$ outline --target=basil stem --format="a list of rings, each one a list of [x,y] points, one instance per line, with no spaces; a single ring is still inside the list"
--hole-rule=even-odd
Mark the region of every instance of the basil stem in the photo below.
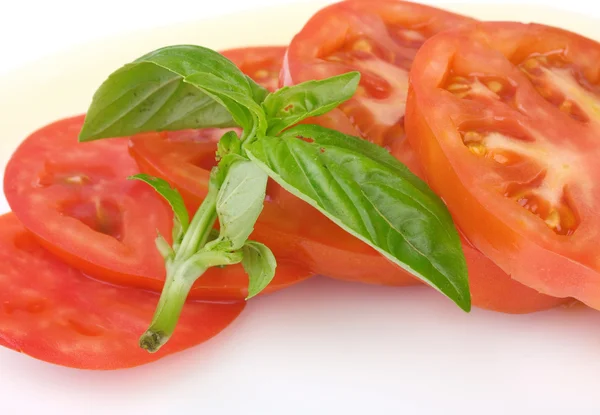
[[[184,260],[192,255],[205,245],[211,231],[216,221],[217,217],[216,206],[219,188],[216,177],[217,173],[217,169],[213,168],[210,178],[208,192],[203,202],[194,216],[188,230],[183,237],[181,244],[175,255],[174,261],[179,261]]]
[[[139,340],[140,347],[150,352],[156,352],[167,342],[173,333],[188,295],[195,281],[210,267],[236,264],[242,261],[243,256],[241,252],[204,251],[192,256],[183,262],[167,266],[167,278],[152,321],[149,327]]]

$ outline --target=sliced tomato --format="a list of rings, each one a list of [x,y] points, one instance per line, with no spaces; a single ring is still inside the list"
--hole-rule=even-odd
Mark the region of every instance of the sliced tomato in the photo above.
[[[138,347],[138,340],[151,320],[159,295],[140,289],[110,285],[87,277],[82,272],[67,265],[43,248],[35,237],[22,226],[13,213],[0,216],[0,259],[2,263],[0,274],[0,344],[38,359],[60,365],[84,369],[114,369],[127,368],[148,363],[206,341],[225,329],[243,310],[246,302],[226,303],[213,303],[188,301],[183,310],[174,334],[168,343],[157,353],[152,354]]]
[[[353,0],[328,6],[314,16],[290,44],[281,75],[282,80],[286,85],[354,70],[361,71],[361,84],[356,95],[337,109],[322,117],[309,120],[324,126],[362,137],[387,148],[416,174],[423,178],[422,168],[404,134],[404,111],[408,86],[408,72],[417,51],[426,40],[437,33],[451,28],[472,25],[474,20],[431,7],[399,1],[364,1]],[[543,295],[515,281],[463,238],[463,250],[467,260],[473,304],[482,308],[511,313],[525,313],[553,307],[570,300]],[[398,273],[393,265],[385,262],[376,274],[364,269],[354,269],[352,277],[337,272],[337,278],[356,280],[355,275],[359,275],[359,280],[371,283],[388,284]],[[350,236],[338,241],[340,247]],[[374,256],[373,262],[382,261]]]
[[[595,187],[600,181],[599,158],[600,93],[598,63],[600,59],[600,44],[567,31],[545,26],[514,23],[481,23],[472,28],[440,34],[425,44],[416,57],[412,71],[406,123],[409,139],[425,168],[428,180],[435,191],[443,197],[460,228],[474,245],[516,280],[538,291],[557,297],[573,297],[595,308],[600,308],[600,266],[596,246],[600,236],[600,191]]]
[[[96,278],[116,284],[146,288],[155,291],[161,291],[165,276],[164,263],[154,245],[157,230],[168,239],[171,233],[173,215],[169,206],[146,184],[126,178],[141,171],[128,153],[128,138],[111,139],[79,144],[77,138],[85,117],[78,116],[50,124],[34,133],[23,142],[11,158],[5,172],[4,189],[9,204],[21,222],[36,235],[45,247],[71,265]],[[248,278],[240,264],[231,267],[210,269],[194,286],[190,294],[191,298],[242,299],[247,295]],[[287,261],[280,261],[276,277],[265,292],[271,292],[307,278],[312,274],[302,267]]]

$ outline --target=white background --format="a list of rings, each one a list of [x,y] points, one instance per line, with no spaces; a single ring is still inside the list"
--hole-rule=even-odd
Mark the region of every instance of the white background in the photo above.
[[[0,11],[0,74],[18,67],[22,64],[46,55],[90,40],[160,25],[205,18],[264,6],[303,2],[300,0],[104,0],[98,1],[82,0],[2,0]],[[580,12],[600,18],[600,8],[596,0],[530,0],[526,1],[472,0],[468,3],[538,4],[565,10]],[[424,0],[420,2],[439,5],[461,2],[448,0]]]
[[[509,316],[476,309],[468,316],[423,287],[398,289],[345,284],[320,278],[251,303],[237,322],[212,341],[148,366],[117,372],[85,372],[56,367],[7,350],[0,350],[0,409],[8,414],[57,413],[63,415],[118,414],[157,413],[216,415],[270,415],[405,414],[516,415],[559,414],[596,415],[600,413],[600,314],[579,309],[544,312],[525,316]],[[197,20],[237,10],[293,2],[289,0],[166,0],[162,2],[117,0],[91,1],[56,0],[43,2],[0,0],[0,75],[46,55],[98,38],[181,21]],[[600,23],[600,6],[589,8],[583,0],[557,1],[530,1],[596,16]],[[0,113],[0,126],[7,122],[5,113]],[[97,50],[99,61],[105,51]],[[42,80],[45,68],[39,67]],[[443,5],[444,1],[427,3]],[[12,97],[0,96],[5,101]]]

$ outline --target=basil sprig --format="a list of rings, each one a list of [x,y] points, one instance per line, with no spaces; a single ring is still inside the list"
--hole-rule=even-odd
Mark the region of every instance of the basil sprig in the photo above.
[[[268,246],[248,239],[262,210],[268,176],[319,210],[342,228],[371,246],[393,262],[440,291],[468,312],[471,306],[466,264],[458,234],[445,204],[423,182],[383,149],[369,142],[318,126],[296,124],[306,118],[323,114],[352,97],[358,85],[360,73],[351,72],[323,80],[306,82],[270,93],[241,72],[234,64],[215,51],[197,46],[173,46],[154,51],[117,70],[103,83],[95,94],[80,135],[80,142],[152,131],[216,127],[238,127],[243,130],[240,138],[231,130],[220,139],[217,154],[218,164],[211,172],[207,196],[190,222],[179,193],[162,180],[145,175],[134,176],[149,184],[168,201],[174,211],[173,246],[159,234],[155,244],[165,260],[167,277],[152,323],[140,340],[140,346],[154,353],[171,337],[191,286],[210,267],[241,263],[249,277],[248,299],[266,288],[276,274],[276,260]],[[213,229],[218,219],[219,231]]]

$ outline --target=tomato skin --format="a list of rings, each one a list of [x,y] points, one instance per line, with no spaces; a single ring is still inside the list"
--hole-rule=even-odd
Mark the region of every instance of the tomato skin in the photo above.
[[[173,215],[170,207],[156,192],[144,183],[126,179],[140,171],[134,159],[128,154],[128,138],[110,139],[87,143],[77,143],[77,136],[84,120],[82,115],[58,121],[40,129],[25,140],[14,154],[6,169],[4,187],[7,199],[14,212],[45,248],[72,266],[95,278],[119,285],[137,287],[160,292],[164,284],[165,265],[154,244],[157,229],[170,242]],[[242,300],[247,296],[248,278],[241,264],[222,268],[210,268],[194,285],[190,293],[191,299]],[[276,276],[263,293],[272,292],[313,276],[303,265],[285,260],[280,261]],[[98,210],[94,203],[99,200],[107,204]],[[99,229],[108,222],[108,232]],[[111,212],[111,206],[117,206],[117,212]],[[177,132],[184,135],[189,132]],[[110,225],[116,223],[113,230]]]
[[[157,353],[149,353],[138,346],[138,340],[151,320],[158,298],[158,294],[139,289],[110,285],[87,277],[79,271],[65,264],[44,249],[33,235],[22,226],[13,213],[0,216],[0,259],[3,265],[0,274],[0,344],[40,360],[63,366],[82,369],[109,370],[128,368],[149,363],[209,340],[230,325],[245,307],[245,302],[227,303],[207,303],[187,301],[174,334],[168,343]]]
[[[463,237],[463,250],[469,271],[469,280],[472,302],[478,308],[511,314],[520,314],[531,313],[573,303],[574,299],[566,298],[560,298],[542,294],[535,290],[514,280],[488,258],[475,248]]]
[[[423,47],[417,56],[412,70],[406,122],[408,136],[426,170],[428,180],[433,189],[444,198],[457,224],[474,245],[516,280],[538,291],[557,297],[573,297],[595,308],[600,308],[600,268],[594,246],[600,232],[597,204],[589,204],[585,199],[598,201],[598,192],[590,186],[598,182],[598,173],[591,159],[597,160],[597,123],[593,120],[580,122],[557,110],[547,98],[537,94],[533,83],[515,66],[529,56],[551,54],[564,50],[561,58],[580,66],[585,77],[597,83],[597,67],[590,65],[590,56],[600,57],[600,44],[569,32],[545,26],[514,23],[482,23],[469,30],[448,32],[435,37]],[[577,162],[570,166],[577,171],[576,181],[565,182],[564,188],[569,187],[569,202],[576,207],[578,226],[572,235],[558,235],[539,217],[526,210],[498,190],[512,181],[527,183],[528,166],[535,165],[527,154],[517,153],[523,160],[511,170],[478,158],[465,149],[457,129],[464,125],[471,129],[483,124],[492,131],[502,127],[509,136],[531,135],[524,145],[533,150],[559,148],[558,152],[549,152],[547,158],[575,155]],[[449,70],[487,74],[510,79],[514,86],[514,97],[503,105],[501,100],[459,100],[441,86]],[[549,163],[545,168],[551,175],[560,164]],[[479,107],[487,109],[474,118],[472,111]],[[532,191],[537,191],[536,182],[531,182]],[[468,58],[477,53],[480,59]],[[553,72],[552,65],[543,71]],[[565,73],[561,68],[554,73]]]

